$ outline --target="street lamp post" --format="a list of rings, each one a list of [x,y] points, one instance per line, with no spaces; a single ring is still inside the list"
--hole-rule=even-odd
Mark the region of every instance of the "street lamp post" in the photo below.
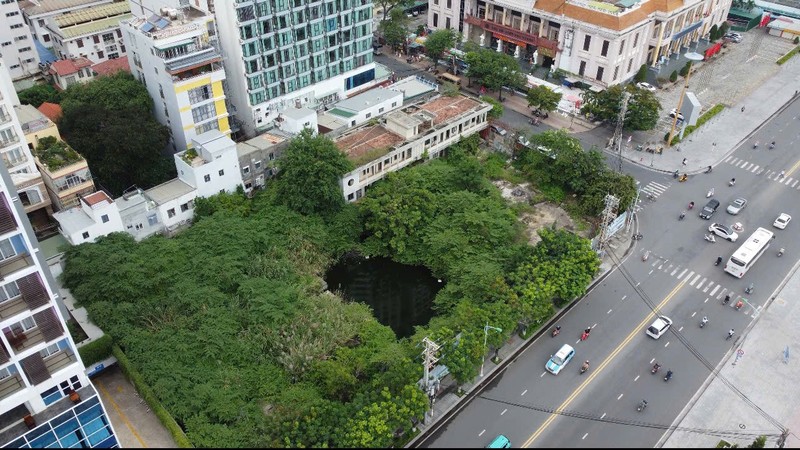
[[[689,84],[692,66],[691,62],[704,60],[703,55],[695,52],[687,52],[684,56],[691,61],[685,78],[685,82],[683,86],[671,128],[667,143],[667,147],[671,146],[671,143],[674,137],[676,126],[681,109],[684,97]]]
[[[488,333],[490,329],[498,332],[502,332],[502,329],[500,328],[490,326],[487,322],[484,328],[484,338],[483,353],[484,353],[480,370],[480,376],[483,377],[484,373],[484,367],[486,352]]]

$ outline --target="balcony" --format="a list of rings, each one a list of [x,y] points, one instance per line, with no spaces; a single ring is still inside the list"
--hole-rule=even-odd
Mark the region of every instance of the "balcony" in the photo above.
[[[221,56],[213,46],[209,46],[203,49],[199,49],[188,56],[175,60],[165,61],[165,69],[172,75],[176,75],[178,72],[202,65],[217,61],[221,61]]]
[[[0,195],[0,217],[0,234],[4,234],[13,231],[17,229],[17,223],[9,207],[7,198],[5,192]]]
[[[0,148],[5,148],[11,145],[13,145],[19,143],[19,138],[16,134],[10,138],[6,139],[0,139]]]
[[[3,153],[2,158],[5,165],[9,169],[18,165],[26,163],[28,160],[27,156],[23,152],[20,157],[15,157],[7,153]]]
[[[483,19],[470,15],[464,15],[464,22],[481,28],[494,34],[503,39],[514,42],[518,42],[535,46],[537,47],[551,50],[554,54],[559,51],[557,42],[529,33],[492,21]]]
[[[19,270],[29,267],[33,265],[33,259],[27,251],[25,252],[0,261],[0,280],[4,279],[11,274]]]
[[[1,380],[0,381],[0,399],[4,399],[21,390],[25,388],[25,385],[20,374],[16,372],[11,375]]]
[[[48,303],[50,298],[39,277],[38,273],[32,273],[16,281],[16,285],[21,294],[17,296],[0,303],[0,319],[5,320],[18,314],[27,311],[35,309]]]

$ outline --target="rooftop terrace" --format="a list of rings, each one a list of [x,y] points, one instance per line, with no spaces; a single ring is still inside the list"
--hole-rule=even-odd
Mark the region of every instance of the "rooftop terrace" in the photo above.
[[[400,136],[391,132],[379,125],[374,125],[355,130],[352,134],[348,134],[336,141],[337,147],[357,166],[373,160],[388,153],[395,146],[405,140]]]

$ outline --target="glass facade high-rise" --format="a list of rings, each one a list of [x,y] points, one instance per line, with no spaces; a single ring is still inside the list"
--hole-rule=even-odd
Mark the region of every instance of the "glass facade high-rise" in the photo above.
[[[0,327],[2,331],[0,338],[0,446],[11,448],[36,447],[91,447],[114,448],[120,446],[98,395],[85,372],[83,364],[57,304],[58,292],[25,212],[24,200],[18,192],[7,167],[0,165]],[[1,82],[10,78],[6,72],[0,75],[0,96],[6,98],[14,92],[9,83]],[[12,120],[18,122],[14,109],[5,112],[12,115]],[[0,62],[0,71],[6,71],[5,62]],[[25,141],[21,133],[16,138]]]

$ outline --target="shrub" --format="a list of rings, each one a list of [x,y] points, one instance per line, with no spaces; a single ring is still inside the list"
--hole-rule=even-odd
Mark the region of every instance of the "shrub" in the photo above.
[[[636,82],[641,82],[645,81],[646,78],[647,66],[646,64],[643,64],[638,71],[634,78],[635,83]]]
[[[85,366],[89,366],[105,359],[112,354],[112,349],[113,341],[110,335],[104,334],[103,336],[93,341],[78,348],[79,354]]]
[[[797,45],[798,44],[800,44],[800,36],[796,36],[793,41],[793,43]]]
[[[784,55],[784,56],[777,60],[777,64],[780,65],[784,64],[787,61],[800,51],[800,46],[794,48]]]
[[[668,81],[668,78],[664,77],[657,77],[657,79],[656,79],[659,84],[659,85],[664,84]]]
[[[680,76],[685,77],[686,77],[689,72],[691,66],[691,62],[687,62],[687,64],[680,69],[679,74]]]
[[[677,81],[678,76],[678,72],[677,71],[673,71],[670,75],[669,77],[669,81],[675,83],[673,82]]]
[[[698,119],[696,125],[687,126],[684,132],[684,137],[688,136],[693,131],[701,126],[724,109],[724,105],[720,104],[717,104],[702,115]],[[677,133],[673,138],[672,144],[676,144],[681,141]],[[669,132],[665,133],[664,141],[666,142],[669,138]]]

